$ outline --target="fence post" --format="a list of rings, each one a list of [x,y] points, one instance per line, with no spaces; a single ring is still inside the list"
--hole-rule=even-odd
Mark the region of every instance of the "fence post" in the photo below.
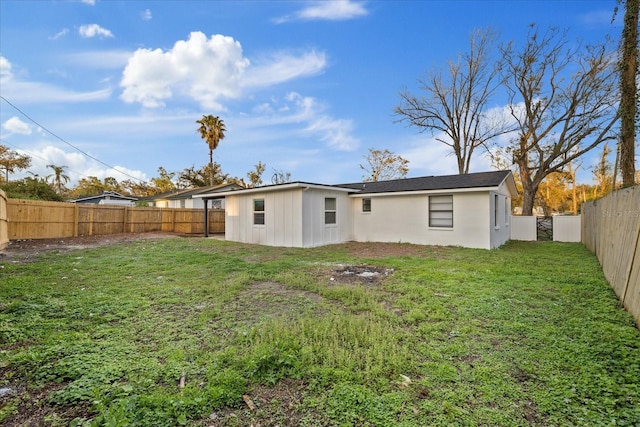
[[[91,236],[93,235],[94,215],[94,206],[92,205],[90,206],[89,221],[89,228],[88,235]]]
[[[77,238],[79,231],[79,205],[76,203],[74,203],[74,209],[73,230],[73,236]]]
[[[128,207],[126,206],[124,207],[123,220],[123,233],[128,233],[131,232],[127,230],[127,223]]]
[[[208,237],[209,235],[209,231],[208,226],[209,228],[208,213],[209,215],[208,206],[208,199],[204,198],[203,197],[204,207],[204,237]]]

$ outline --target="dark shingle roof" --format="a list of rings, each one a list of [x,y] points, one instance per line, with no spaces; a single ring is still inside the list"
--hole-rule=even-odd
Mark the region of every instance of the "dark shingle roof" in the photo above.
[[[458,175],[436,176],[431,176],[401,179],[385,181],[339,184],[334,186],[359,190],[359,194],[411,191],[442,190],[464,188],[498,187],[512,171],[497,171],[474,173]]]

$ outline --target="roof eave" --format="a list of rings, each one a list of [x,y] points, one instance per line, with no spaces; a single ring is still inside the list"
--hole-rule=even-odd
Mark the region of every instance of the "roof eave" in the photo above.
[[[452,188],[443,188],[423,190],[392,191],[384,192],[377,192],[367,193],[365,192],[357,194],[351,194],[350,197],[359,198],[389,196],[404,196],[408,195],[431,194],[446,193],[448,194],[453,193],[484,192],[497,190],[500,186],[486,186],[482,187],[474,187]]]
[[[348,193],[357,192],[358,190],[349,189],[336,186],[299,182],[293,182],[295,183],[290,183],[268,186],[249,188],[251,189],[241,189],[222,192],[194,195],[193,198],[212,199],[235,195],[242,195],[260,193],[301,189],[305,190],[310,189],[314,189],[334,191],[339,191]]]

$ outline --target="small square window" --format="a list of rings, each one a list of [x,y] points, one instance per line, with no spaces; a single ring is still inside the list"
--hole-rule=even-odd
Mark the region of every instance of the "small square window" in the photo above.
[[[371,199],[369,198],[363,198],[362,201],[362,212],[371,212]]]

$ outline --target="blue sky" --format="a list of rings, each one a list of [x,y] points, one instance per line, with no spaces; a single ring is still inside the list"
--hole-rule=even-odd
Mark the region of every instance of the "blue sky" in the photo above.
[[[226,123],[227,133],[213,157],[230,176],[244,177],[260,160],[268,166],[263,178],[267,184],[274,170],[290,172],[293,180],[333,184],[362,180],[361,167],[369,148],[388,149],[409,159],[409,176],[458,173],[453,156],[430,136],[398,122],[392,111],[400,101],[398,93],[405,88],[417,93],[416,82],[427,70],[444,67],[446,61],[467,50],[469,35],[473,29],[489,27],[500,33],[501,41],[523,41],[530,23],[568,27],[570,36],[589,42],[602,42],[607,35],[619,39],[621,18],[611,23],[616,0],[458,1],[116,1],[112,0],[52,1],[0,0],[0,94],[10,103],[0,100],[0,143],[33,156],[32,173],[50,175],[47,164],[66,165],[73,183],[85,176],[149,179],[156,176],[159,165],[172,172],[208,163],[208,148],[197,132],[196,120],[207,114],[217,115]],[[490,170],[487,157],[477,156],[472,171]],[[591,171],[583,171],[583,181],[591,180]],[[595,161],[587,158],[584,168]],[[107,166],[126,172],[125,176]]]

